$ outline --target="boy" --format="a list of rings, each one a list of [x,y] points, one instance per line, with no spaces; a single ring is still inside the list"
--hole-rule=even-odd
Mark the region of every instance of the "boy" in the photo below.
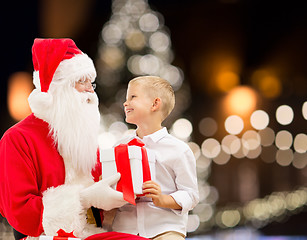
[[[162,122],[170,113],[174,109],[175,100],[174,91],[168,82],[159,77],[151,76],[143,76],[132,79],[129,83],[127,91],[126,100],[124,104],[126,118],[126,122],[137,125],[135,133],[123,139],[120,143],[127,143],[134,138],[140,139],[144,143],[146,148],[154,151],[156,155],[156,182],[152,181],[148,181],[143,184],[143,191],[145,197],[136,198],[136,206],[131,204],[127,204],[118,209],[112,226],[114,231],[125,232],[130,233],[157,240],[171,239],[178,240],[185,238],[189,210],[193,209],[199,200],[196,173],[196,162],[193,154],[187,144],[170,135],[165,127],[162,127]]]

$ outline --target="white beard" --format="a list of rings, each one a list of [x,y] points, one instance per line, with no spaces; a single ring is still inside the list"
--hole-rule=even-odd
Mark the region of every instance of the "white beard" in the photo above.
[[[66,171],[66,181],[71,182],[72,180],[76,180],[80,177],[79,173],[83,173],[87,176],[91,175],[91,171],[97,162],[98,139],[98,135],[100,120],[100,116],[98,106],[98,98],[96,93],[79,92],[75,89],[71,87],[64,87],[56,90],[53,94],[53,101],[51,106],[47,111],[53,113],[49,115],[48,122],[50,126],[50,132],[52,135],[59,152],[64,159]]]

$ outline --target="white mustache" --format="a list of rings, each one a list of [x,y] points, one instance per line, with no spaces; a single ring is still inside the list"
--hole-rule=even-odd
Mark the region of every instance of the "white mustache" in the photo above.
[[[81,94],[80,92],[81,102],[81,103],[94,104],[98,103],[98,99],[96,93],[82,92]]]

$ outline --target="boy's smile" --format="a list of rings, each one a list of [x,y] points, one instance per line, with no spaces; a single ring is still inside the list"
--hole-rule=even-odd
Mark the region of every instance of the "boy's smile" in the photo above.
[[[133,108],[125,108],[125,113],[128,114],[133,111]]]

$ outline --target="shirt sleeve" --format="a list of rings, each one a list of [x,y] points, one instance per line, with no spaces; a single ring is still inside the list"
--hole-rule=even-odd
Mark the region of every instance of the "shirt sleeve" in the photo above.
[[[36,236],[40,235],[43,231],[42,222],[42,213],[43,211],[42,196],[39,190],[39,183],[37,182],[36,169],[32,162],[28,145],[24,137],[15,130],[14,135],[7,133],[2,139],[0,143],[0,193],[0,212],[8,221],[13,228],[22,233],[27,235]]]
[[[189,148],[179,155],[180,157],[176,159],[173,165],[173,169],[175,174],[175,182],[178,190],[170,194],[174,199],[182,208],[181,210],[173,210],[173,212],[179,215],[183,215],[187,213],[195,207],[199,201],[199,196],[197,180],[196,167],[196,161],[193,153]],[[179,162],[176,161],[181,161]]]

